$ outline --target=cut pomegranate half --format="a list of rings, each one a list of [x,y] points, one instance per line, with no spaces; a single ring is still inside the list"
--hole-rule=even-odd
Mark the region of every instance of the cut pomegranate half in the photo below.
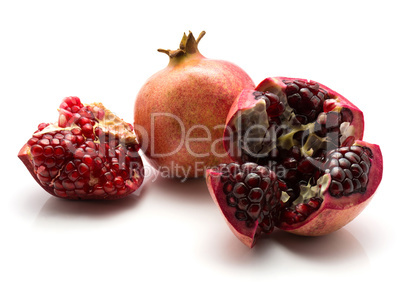
[[[272,216],[278,218],[275,223],[279,228],[302,235],[323,235],[339,229],[357,216],[367,204],[376,190],[382,178],[383,161],[379,146],[362,141],[364,129],[363,113],[354,105],[340,94],[317,82],[300,79],[282,78],[268,78],[258,85],[256,90],[243,90],[232,106],[227,118],[224,136],[224,145],[231,158],[241,164],[251,162],[263,166],[276,173],[278,188],[281,192],[281,199],[278,214]],[[224,186],[211,183],[207,170],[207,182],[214,197],[224,196],[223,192]],[[218,204],[229,223],[226,215],[231,206],[220,203],[226,200],[220,199]],[[240,233],[248,233],[245,229]]]
[[[95,103],[87,105],[82,104],[78,97],[66,97],[60,105],[58,122],[52,124],[44,123],[39,124],[38,129],[21,149],[18,155],[34,178],[46,191],[54,196],[71,199],[115,199],[124,197],[138,189],[142,182],[142,161],[138,153],[139,147],[131,125],[119,118],[100,103]]]

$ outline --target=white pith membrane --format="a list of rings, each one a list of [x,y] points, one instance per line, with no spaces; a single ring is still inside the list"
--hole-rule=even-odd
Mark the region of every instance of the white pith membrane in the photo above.
[[[105,135],[119,140],[119,145],[115,146],[115,147],[138,144],[138,142],[131,126],[105,107],[102,103],[93,103],[91,104],[82,104],[86,107],[90,107],[95,117],[95,123],[93,126],[93,130],[100,128]],[[41,135],[52,132],[59,132],[65,130],[70,131],[74,129],[82,129],[73,119],[71,122],[63,122],[70,126],[64,127],[60,127],[57,122],[50,124],[41,131],[34,133],[36,135]],[[91,188],[99,182],[99,178],[90,174],[89,182],[88,183]],[[49,184],[50,188],[53,186],[55,181],[59,178],[63,168],[60,168],[57,175],[53,178]],[[140,178],[140,174],[135,170],[133,170],[131,178],[136,180]],[[29,157],[32,158],[30,147],[27,151]],[[96,140],[93,140],[94,143],[101,143],[98,137]],[[95,114],[103,114],[101,119]],[[130,184],[131,180],[126,180],[125,183]],[[59,116],[63,117],[63,113]],[[65,116],[62,120],[66,120]],[[84,134],[81,135],[86,138]]]
[[[231,120],[233,135],[229,152],[233,152],[234,158],[240,158],[244,151],[248,153],[258,160],[260,158],[266,158],[270,152],[276,147],[283,149],[288,150],[294,146],[299,146],[303,157],[312,157],[315,151],[326,145],[327,143],[331,144],[330,132],[324,137],[320,137],[314,132],[316,121],[306,124],[301,124],[296,120],[296,116],[293,109],[288,105],[286,94],[280,89],[273,86],[265,91],[276,94],[285,107],[284,111],[279,117],[281,124],[286,127],[287,132],[277,138],[275,131],[270,126],[265,100],[261,99],[257,99],[254,107],[238,111]],[[314,185],[309,184],[300,186],[300,196],[292,202],[291,207],[308,202],[312,198],[322,198],[328,188],[331,181],[331,176],[326,174],[317,179]],[[339,148],[344,143],[346,139],[354,135],[356,129],[348,122],[342,122],[339,126],[339,131],[336,135],[339,140],[334,147]],[[336,112],[340,115],[343,107],[336,104],[340,101],[336,98],[331,98],[324,101],[329,106],[335,106],[332,110],[326,112]],[[298,132],[308,133],[307,139],[302,144],[294,138]],[[291,198],[286,192],[282,192],[281,201],[285,203]],[[322,167],[322,162],[314,160],[316,167]]]
[[[323,198],[324,195],[328,189],[331,181],[331,178],[329,174],[325,174],[317,180],[317,184],[313,186],[309,184],[305,186],[302,185],[300,194],[298,198],[292,202],[292,206],[294,206],[308,202],[311,198]],[[285,203],[287,202],[290,197],[287,193],[282,191],[281,201]]]

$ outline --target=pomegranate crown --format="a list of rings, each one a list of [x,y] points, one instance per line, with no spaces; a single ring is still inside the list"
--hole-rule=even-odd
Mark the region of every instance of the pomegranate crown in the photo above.
[[[161,52],[167,54],[171,59],[186,55],[187,54],[194,54],[199,53],[198,48],[198,44],[202,38],[206,33],[205,30],[201,32],[197,39],[195,39],[191,31],[190,30],[188,35],[184,34],[180,43],[179,49],[175,50],[163,49],[159,49],[156,51]]]

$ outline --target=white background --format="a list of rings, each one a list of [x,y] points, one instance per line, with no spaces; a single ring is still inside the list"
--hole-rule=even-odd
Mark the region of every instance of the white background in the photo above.
[[[0,1],[0,84],[2,124],[1,130],[0,235],[1,285],[119,285],[138,285],[174,283],[178,285],[202,285],[215,282],[227,285],[287,283],[307,284],[324,283],[328,285],[372,282],[401,277],[397,258],[402,256],[400,238],[400,150],[397,139],[400,129],[402,45],[400,40],[402,23],[398,1],[112,1]],[[146,79],[167,65],[168,56],[155,52],[157,48],[176,49],[183,33],[190,29],[197,35],[204,29],[207,33],[199,47],[205,56],[234,62],[246,70],[257,84],[267,76],[284,76],[310,78],[329,86],[347,97],[365,113],[366,130],[365,140],[381,145],[384,157],[384,178],[372,202],[357,219],[338,232],[319,238],[304,238],[278,232],[260,241],[251,251],[233,236],[209,195],[203,179],[182,183],[149,178],[140,191],[123,200],[108,202],[74,202],[51,197],[39,187],[17,157],[17,153],[39,123],[56,120],[58,107],[63,97],[74,95],[86,102],[101,101],[115,113],[132,123],[135,96]]]

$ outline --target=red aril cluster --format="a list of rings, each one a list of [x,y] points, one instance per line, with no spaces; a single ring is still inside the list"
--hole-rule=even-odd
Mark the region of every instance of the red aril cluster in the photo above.
[[[277,220],[278,208],[281,195],[278,185],[276,174],[268,168],[252,163],[246,163],[241,165],[234,163],[227,164],[221,164],[216,168],[207,170],[207,180],[209,185],[214,186],[210,189],[210,193],[214,200],[219,206],[233,231],[243,242],[252,247],[261,233],[269,234],[273,231],[275,223]],[[249,231],[246,233],[242,232],[245,228]]]
[[[366,147],[356,146],[352,146],[350,147],[343,147],[332,151],[327,154],[327,161],[324,166],[325,172],[330,174],[332,179],[330,187],[330,194],[335,197],[348,196],[357,193],[362,193],[366,192],[367,185],[369,178],[369,173],[371,166],[371,162],[370,157],[372,160],[373,155],[370,149]]]
[[[133,127],[116,116],[99,103],[88,105],[83,105],[78,97],[69,97],[64,99],[59,109],[59,117],[58,122],[53,124],[43,123],[39,124],[38,129],[20,151],[19,156],[33,176],[44,189],[55,196],[72,199],[114,199],[124,197],[136,190],[142,184],[142,162],[138,152],[139,147],[133,132]]]

